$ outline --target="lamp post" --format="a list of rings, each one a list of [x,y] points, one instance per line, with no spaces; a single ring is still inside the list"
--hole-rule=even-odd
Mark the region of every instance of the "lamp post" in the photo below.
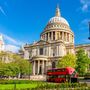
[[[88,22],[89,26],[89,35],[88,39],[90,40],[90,21]]]

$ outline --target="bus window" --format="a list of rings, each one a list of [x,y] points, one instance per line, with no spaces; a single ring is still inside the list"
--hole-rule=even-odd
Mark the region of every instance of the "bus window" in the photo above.
[[[56,75],[52,75],[51,77],[51,75],[46,78],[58,78],[58,76]]]
[[[58,78],[65,78],[65,75],[58,75]]]
[[[75,77],[75,76],[77,73],[78,72],[74,71],[71,76],[71,77]]]

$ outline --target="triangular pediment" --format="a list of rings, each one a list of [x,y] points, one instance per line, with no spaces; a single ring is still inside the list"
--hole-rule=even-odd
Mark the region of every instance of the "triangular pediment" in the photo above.
[[[36,44],[42,45],[43,44],[48,44],[49,42],[43,40],[39,40]]]

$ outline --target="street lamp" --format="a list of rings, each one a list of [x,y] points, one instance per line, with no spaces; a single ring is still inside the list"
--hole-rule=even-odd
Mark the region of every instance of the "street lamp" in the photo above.
[[[89,26],[89,35],[88,39],[90,40],[90,21],[88,22]]]

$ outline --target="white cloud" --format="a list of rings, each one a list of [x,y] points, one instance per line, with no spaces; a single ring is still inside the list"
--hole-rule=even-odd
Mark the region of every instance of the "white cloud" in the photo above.
[[[88,24],[90,20],[89,18],[82,20],[80,24],[79,25],[79,29],[82,30],[88,30]]]
[[[85,19],[81,21],[81,24],[87,25],[90,20],[90,19]]]
[[[79,26],[79,30],[82,30],[80,31],[84,33],[82,33],[84,37],[82,37],[84,38],[80,41],[86,43],[90,43],[90,40],[88,39],[89,35],[89,23],[90,19],[89,18],[85,18],[87,19],[82,20]]]
[[[80,2],[82,6],[81,5],[81,9],[83,12],[87,12],[89,10],[90,4],[90,0],[80,0]]]
[[[16,45],[21,46],[19,45],[25,44],[23,42],[15,40],[15,39],[5,34],[2,34],[4,38],[7,42],[7,43]]]
[[[17,51],[21,48],[20,47],[13,45],[7,44],[9,45],[5,45],[5,51],[10,51],[14,53],[19,52]]]
[[[20,41],[18,41],[11,37],[5,34],[0,33],[3,35],[3,36],[5,44],[5,50],[7,51],[11,51],[15,53],[15,52],[19,52],[18,51],[23,44],[24,46],[24,43]]]
[[[8,40],[13,43],[16,44],[17,44],[17,41],[9,36],[8,36],[4,34],[2,34],[6,40]]]
[[[2,7],[1,5],[0,7],[0,12],[4,15],[6,16],[6,14],[3,8]]]

